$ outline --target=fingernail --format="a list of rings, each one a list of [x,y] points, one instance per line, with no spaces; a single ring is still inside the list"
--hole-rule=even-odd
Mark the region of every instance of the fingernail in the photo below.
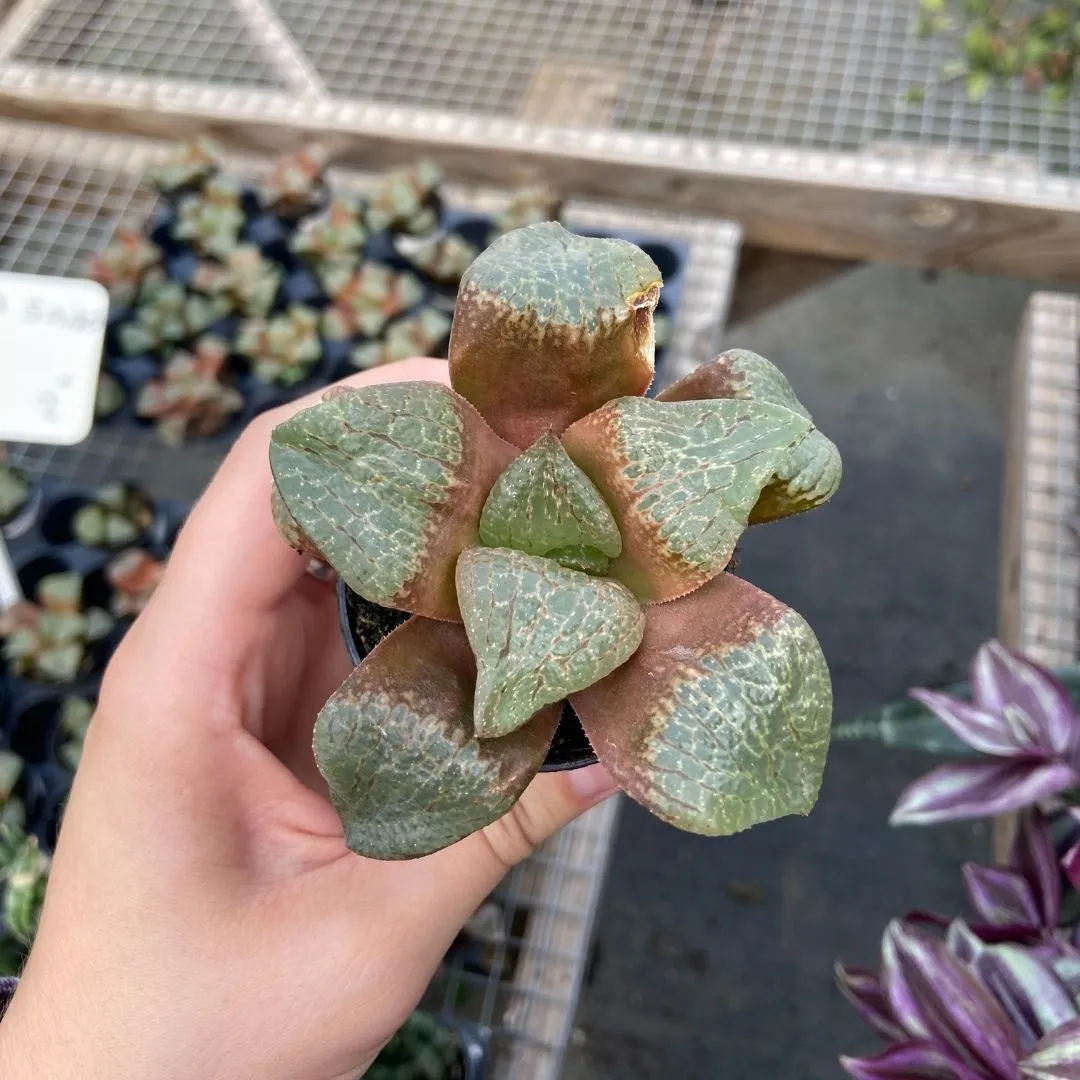
[[[617,790],[617,785],[601,765],[597,764],[568,772],[568,781],[575,795],[584,801],[595,801]]]

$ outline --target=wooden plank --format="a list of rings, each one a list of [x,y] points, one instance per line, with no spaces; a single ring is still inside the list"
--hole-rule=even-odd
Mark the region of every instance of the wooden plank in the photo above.
[[[1080,280],[1080,180],[1039,174],[990,159],[980,168],[967,160],[953,168],[939,153],[924,161],[914,154],[892,160],[878,153],[843,154],[549,125],[355,101],[298,102],[281,92],[214,88],[120,76],[46,71],[10,62],[0,72],[0,112],[16,118],[171,138],[207,133],[243,150],[282,150],[314,138],[326,140],[340,160],[374,169],[405,162],[423,153],[437,159],[460,182],[510,187],[543,180],[570,194],[725,217],[740,222],[750,243],[847,259],[891,261],[914,266]]]
[[[998,630],[1001,641],[1050,666],[1074,663],[1080,656],[1080,390],[1080,298],[1037,292],[1030,300],[1018,341],[1010,391],[1002,508]],[[1016,821],[1008,816],[995,821],[994,838],[995,858],[1005,859]]]
[[[744,244],[740,254],[739,270],[729,315],[729,323],[734,326],[743,323],[800,294],[824,284],[862,265],[855,261],[805,253],[779,250]]]

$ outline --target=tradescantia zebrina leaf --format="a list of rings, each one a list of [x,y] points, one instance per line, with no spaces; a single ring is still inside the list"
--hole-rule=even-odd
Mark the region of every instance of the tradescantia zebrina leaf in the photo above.
[[[612,558],[621,554],[622,542],[614,517],[592,482],[571,460],[557,438],[549,433],[543,436],[511,463],[492,489],[481,515],[479,534],[485,546],[511,548],[534,555],[551,557],[569,568],[602,574]]]
[[[625,241],[579,237],[551,222],[505,233],[472,263],[461,280],[449,346],[450,385],[472,403],[499,435],[523,449],[549,430],[556,434],[614,397],[644,394],[654,371],[653,315],[662,281],[658,268],[644,251]]]
[[[498,737],[516,730],[544,705],[559,702],[572,692],[592,685],[627,660],[641,642],[646,617],[631,593],[619,583],[564,568],[554,561],[503,548],[474,548],[463,552],[457,564],[457,583],[461,614],[478,666],[473,725],[479,738]]]
[[[570,698],[599,759],[626,792],[664,820],[690,832],[723,836],[778,817],[810,811],[819,790],[829,739],[832,697],[830,679],[821,649],[811,629],[797,613],[741,579],[725,573],[683,599],[650,608],[643,644],[631,659],[598,684]]]
[[[460,626],[414,617],[389,635],[331,697],[318,716],[314,743],[317,762],[329,786],[332,801],[344,824],[346,844],[355,853],[379,859],[413,858],[436,851],[495,821],[512,807],[543,761],[558,721],[559,709],[552,706],[519,731],[502,739],[477,740],[472,727],[472,699],[476,668],[464,630]]]
[[[702,366],[657,396],[658,400],[671,402],[711,399],[733,399],[766,402],[785,407],[810,420],[810,415],[799,401],[783,373],[765,358],[746,350],[729,350],[712,362]],[[835,445],[815,427],[778,466],[774,479],[767,485],[749,516],[750,524],[762,523],[808,510],[828,500],[838,488],[842,473],[841,458]]]
[[[459,552],[476,542],[479,516],[487,492],[517,452],[493,434],[470,405],[447,388],[435,383],[398,383],[336,392],[276,427],[271,438],[270,462],[281,503],[277,520],[286,522],[286,535],[294,539],[298,530],[307,541],[303,549],[322,557],[354,591],[374,603],[436,618],[459,620],[453,574]]]
[[[596,485],[619,525],[624,547],[609,573],[629,587],[640,600],[657,602],[673,599],[698,587],[724,569],[764,486],[813,426],[807,418],[781,405],[723,400],[665,403],[639,398],[624,398],[611,402],[573,425],[561,438],[569,454]]]

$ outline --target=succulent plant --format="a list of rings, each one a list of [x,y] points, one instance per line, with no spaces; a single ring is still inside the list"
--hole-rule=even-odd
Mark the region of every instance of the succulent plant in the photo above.
[[[61,704],[60,713],[60,733],[63,739],[58,750],[58,755],[63,764],[72,771],[76,770],[81,760],[84,742],[94,711],[94,705],[90,700],[76,695],[67,695]]]
[[[477,257],[480,249],[454,231],[425,237],[415,237],[403,236],[396,238],[395,245],[398,252],[412,265],[439,284],[456,286],[472,261]]]
[[[451,389],[431,382],[336,390],[276,428],[271,440],[275,519],[288,542],[334,567],[343,583],[369,602],[414,615],[380,643],[326,703],[316,724],[315,753],[353,851],[377,858],[410,858],[443,848],[510,810],[544,760],[568,697],[599,759],[625,791],[664,820],[700,834],[722,835],[813,806],[824,765],[831,715],[830,676],[815,636],[799,614],[725,570],[745,526],[807,510],[829,498],[840,481],[840,459],[775,367],[753,353],[729,352],[652,401],[643,397],[653,375],[652,315],[661,287],[660,273],[645,253],[626,242],[575,237],[554,223],[509,232],[472,263],[459,291],[449,350]]]
[[[31,480],[20,470],[6,462],[0,460],[0,526],[14,519],[27,504],[31,491]]]
[[[0,825],[0,885],[3,891],[2,922],[8,933],[24,946],[30,945],[36,932],[52,860],[40,850],[36,837],[27,835],[19,828],[8,825]]]
[[[121,349],[128,354],[158,351],[204,331],[217,320],[229,312],[232,303],[224,296],[209,297],[190,293],[180,283],[168,281],[143,284],[133,318],[120,326],[118,333]]]
[[[106,567],[106,577],[113,590],[111,606],[112,614],[118,618],[136,616],[142,612],[159,584],[165,569],[165,563],[141,548],[132,548],[118,554]]]
[[[916,23],[917,32],[924,37],[938,34],[953,35],[959,40],[962,56],[945,65],[943,77],[963,80],[970,100],[980,101],[993,86],[1019,80],[1029,92],[1044,91],[1051,102],[1062,103],[1073,94],[1080,72],[1080,6],[1073,0],[920,0]],[[913,87],[907,96],[914,104],[925,98],[925,87]]]
[[[363,209],[355,200],[339,197],[332,200],[322,214],[304,221],[290,239],[290,249],[310,262],[320,276],[329,271],[333,279],[342,280],[351,277],[358,265],[368,234],[363,222]]]
[[[136,401],[135,409],[138,416],[156,420],[159,435],[167,445],[181,446],[189,436],[207,436],[219,431],[244,405],[244,397],[236,387],[223,380],[224,368],[229,352],[228,343],[208,334],[196,341],[193,352],[177,351],[167,361],[161,377],[149,380],[141,389]]]
[[[426,1014],[418,1011],[412,1014],[390,1040],[364,1075],[367,1080],[457,1080],[460,1076],[461,1046],[456,1034]]]
[[[110,418],[120,411],[126,400],[126,393],[123,386],[117,378],[110,373],[103,370],[99,376],[95,398],[94,411],[95,419],[102,420]]]
[[[250,244],[241,244],[226,255],[224,262],[203,261],[192,276],[191,287],[210,296],[227,298],[232,308],[248,317],[266,317],[272,309],[284,276],[280,265],[265,256],[258,246]]]
[[[281,156],[275,163],[262,191],[263,203],[280,216],[289,218],[296,217],[315,209],[325,188],[323,174],[328,158],[326,151],[319,146],[310,145],[292,153]]]
[[[243,324],[237,337],[236,351],[251,361],[254,375],[263,382],[294,385],[310,377],[322,357],[322,345],[318,333],[319,313],[313,309],[299,305],[291,305],[286,312],[274,316],[267,320],[251,320]]]
[[[372,337],[379,333],[388,321],[417,304],[423,298],[424,290],[418,278],[407,272],[397,272],[385,264],[368,262],[352,275],[344,278],[332,273],[326,282],[332,301],[330,306],[323,312],[322,328],[324,335],[331,340],[348,340],[357,334]]]
[[[397,320],[388,327],[380,340],[361,344],[353,348],[350,354],[351,362],[358,368],[365,369],[415,356],[429,356],[437,354],[445,342],[451,326],[451,317],[436,308],[426,307],[415,315]]]
[[[371,233],[389,231],[423,235],[434,230],[439,223],[440,209],[438,190],[443,175],[437,165],[429,161],[421,161],[411,167],[387,173],[380,180],[370,196],[365,213],[366,225]]]
[[[164,194],[171,194],[185,187],[205,181],[215,174],[220,167],[219,153],[215,144],[208,139],[199,138],[190,142],[179,144],[159,163],[147,170],[146,181]]]
[[[489,236],[489,243],[509,231],[530,225],[559,220],[562,210],[562,201],[551,189],[544,187],[525,188],[514,194],[507,206],[495,218]]]
[[[62,572],[46,576],[38,583],[36,602],[19,601],[0,614],[0,652],[12,674],[48,683],[70,683],[82,673],[88,658],[88,647],[111,632],[115,622],[109,613],[99,608],[82,609],[83,578],[76,572]]]
[[[131,543],[138,539],[152,523],[154,516],[153,504],[143,491],[128,483],[111,482],[99,488],[94,498],[83,505],[73,515],[71,529],[77,542],[90,547],[113,547]]]
[[[239,181],[227,175],[217,175],[206,181],[200,191],[185,196],[180,200],[178,217],[173,230],[176,239],[188,241],[196,251],[203,255],[226,259],[239,243],[239,235],[245,221],[245,214],[241,204],[242,187]]]
[[[162,251],[135,227],[121,227],[116,230],[113,240],[104,251],[91,257],[89,269],[91,278],[103,285],[108,291],[113,303],[126,304],[134,300],[147,271],[161,263]]]

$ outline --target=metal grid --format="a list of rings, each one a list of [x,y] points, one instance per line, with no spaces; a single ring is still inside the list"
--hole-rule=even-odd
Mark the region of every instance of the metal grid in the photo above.
[[[22,0],[2,49],[16,65],[41,70],[62,66],[160,76],[193,84],[216,80],[236,86],[294,82],[296,63],[306,67],[308,89],[339,101],[409,105],[466,116],[522,118],[542,123],[848,152],[886,141],[1032,160],[1045,170],[1074,174],[1080,171],[1077,106],[1055,112],[1018,88],[994,89],[979,105],[967,102],[962,84],[942,85],[938,75],[956,43],[917,40],[912,31],[913,2],[902,0],[493,0],[233,0],[233,4],[198,0]],[[913,85],[930,85],[925,102],[905,105],[905,91]]]
[[[1080,298],[1039,292],[1032,297],[1019,341],[1014,374],[1006,468],[1001,616],[1001,636],[1048,666],[1073,663],[1080,659]]]
[[[503,915],[503,932],[488,954],[483,974],[469,968],[462,954],[453,954],[428,995],[430,1004],[490,1029],[495,1053],[494,1076],[502,1080],[555,1080],[568,1041],[619,807],[613,800],[575,822],[508,877],[497,894]],[[167,147],[149,140],[114,137],[0,122],[0,270],[78,275],[88,255],[105,244],[119,220],[145,216],[153,200],[139,188],[139,175]],[[588,202],[573,202],[566,208],[569,224],[602,231],[628,229],[683,240],[690,246],[683,296],[668,353],[668,379],[675,379],[714,353],[731,296],[741,232],[728,222],[643,211],[630,212]],[[161,447],[152,434],[103,426],[79,447],[15,447],[14,462],[34,473],[97,484],[121,475],[137,480],[155,495],[188,501],[198,496],[221,459],[221,443],[194,442],[179,453]],[[487,212],[500,204],[505,193],[451,188],[446,191],[450,204]],[[363,188],[365,176],[337,169],[331,179],[334,189]],[[266,163],[237,158],[229,163],[252,176]]]

